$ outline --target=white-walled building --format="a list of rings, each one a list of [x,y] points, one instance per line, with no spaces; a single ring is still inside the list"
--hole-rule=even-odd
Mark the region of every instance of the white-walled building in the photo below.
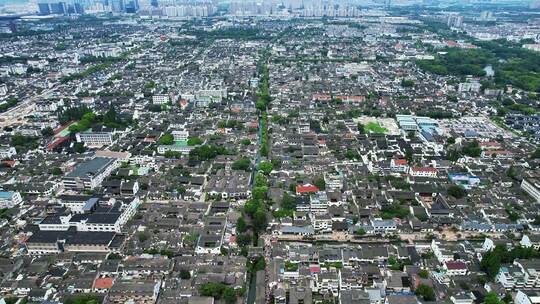
[[[540,291],[535,290],[537,291],[518,290],[518,291],[514,300],[514,304],[539,304],[540,302]]]
[[[152,99],[152,103],[155,104],[161,105],[166,104],[168,104],[170,101],[169,95],[163,94],[156,94],[158,95],[153,95]]]
[[[64,188],[71,190],[91,190],[100,186],[104,179],[112,173],[112,171],[118,167],[118,163],[116,159],[101,157],[97,157],[80,164],[71,172],[64,176],[63,180]]]
[[[409,172],[411,176],[418,177],[436,178],[438,173],[438,171],[436,168],[426,167],[412,167]]]
[[[90,147],[100,147],[108,145],[112,145],[114,141],[113,138],[113,134],[109,132],[82,132],[76,134],[76,138],[77,142],[81,142]]]
[[[522,189],[526,192],[538,202],[540,202],[540,178],[536,177],[528,176],[523,179],[521,185],[521,189]]]
[[[4,191],[0,192],[0,209],[8,208],[12,208],[12,207],[21,203],[22,202],[22,198],[19,192],[2,192]]]
[[[189,137],[189,131],[185,130],[176,130],[171,132],[172,136],[173,134],[174,141],[187,141]]]
[[[11,147],[3,146],[4,147],[0,147],[0,159],[8,159],[17,154],[15,147]]]

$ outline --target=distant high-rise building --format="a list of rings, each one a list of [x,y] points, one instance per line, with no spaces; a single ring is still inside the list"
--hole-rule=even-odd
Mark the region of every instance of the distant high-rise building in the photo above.
[[[78,14],[84,14],[84,10],[83,6],[79,3],[74,3],[73,5],[75,13]]]
[[[84,9],[81,3],[77,2],[66,3],[64,2],[53,2],[38,2],[38,11],[39,15],[47,15],[54,14],[58,15],[79,14],[84,14]]]
[[[9,26],[9,30],[10,28],[11,33],[16,33],[17,31],[17,26],[15,22],[11,21],[10,20]]]
[[[68,13],[64,2],[58,2],[54,3],[49,3],[50,11],[51,14],[57,14],[64,15]]]
[[[48,3],[38,3],[38,10],[40,15],[47,15],[51,14],[50,8]]]
[[[128,13],[134,13],[138,12],[140,8],[139,1],[137,0],[125,0],[127,1],[125,5],[125,11]]]
[[[130,0],[132,1],[128,1],[125,6],[125,12],[128,13],[136,13],[138,10],[138,2],[134,0]]]
[[[457,15],[449,15],[447,21],[447,25],[450,27],[461,27],[463,24],[463,16]]]
[[[479,18],[480,21],[492,21],[497,20],[494,17],[492,12],[490,11],[482,11]]]
[[[111,5],[113,13],[114,12],[123,12],[125,11],[125,7],[124,0],[111,0]]]

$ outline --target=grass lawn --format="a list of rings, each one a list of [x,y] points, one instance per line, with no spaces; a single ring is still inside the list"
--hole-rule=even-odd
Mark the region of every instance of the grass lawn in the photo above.
[[[365,129],[368,131],[370,131],[376,133],[386,133],[388,130],[380,125],[378,122],[370,122],[365,125]]]

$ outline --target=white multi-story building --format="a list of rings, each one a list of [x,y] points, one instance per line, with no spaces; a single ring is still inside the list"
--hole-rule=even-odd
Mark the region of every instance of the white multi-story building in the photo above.
[[[12,207],[21,203],[22,202],[22,198],[19,192],[0,192],[0,209],[8,208],[12,208]]]
[[[109,132],[82,132],[76,134],[76,138],[77,142],[81,142],[90,147],[100,147],[108,145],[112,145],[114,141],[113,138],[113,134]]]
[[[327,214],[317,214],[312,217],[313,229],[314,227],[315,232],[320,233],[328,233],[332,231],[332,219],[329,214],[325,213]]]
[[[66,175],[63,179],[64,188],[71,190],[91,190],[99,187],[105,178],[110,175],[112,171],[118,167],[118,163],[116,159],[101,157],[97,157],[80,164],[71,172]]]
[[[40,112],[53,112],[57,111],[58,107],[56,102],[52,101],[44,101],[40,102],[37,102],[36,105],[36,109]]]
[[[343,175],[340,171],[339,173],[326,173],[324,176],[325,184],[327,189],[336,190],[336,189],[340,189],[340,191],[343,187]]]
[[[523,178],[521,185],[521,189],[522,189],[526,192],[538,202],[540,202],[540,178],[531,176],[530,176]]]
[[[386,233],[393,232],[397,230],[397,226],[395,221],[393,220],[379,220],[373,219],[372,221],[371,219],[371,224],[375,233]]]
[[[15,147],[8,147],[2,146],[4,147],[0,147],[0,159],[8,159],[17,154]]]
[[[140,203],[138,196],[133,198],[117,199],[111,199],[107,201],[98,203],[96,199],[87,201],[95,204],[105,204],[105,208],[108,212],[95,212],[88,210],[87,213],[79,213],[46,217],[38,226],[41,231],[66,231],[73,227],[80,232],[113,232],[120,233],[122,228],[125,224],[135,213]]]
[[[96,57],[117,57],[121,55],[122,51],[122,49],[118,47],[110,46],[100,46],[100,47],[93,49],[89,50],[88,53],[93,56]]]
[[[3,84],[1,85],[0,86],[0,96],[4,96],[7,95],[8,91],[7,85]]]
[[[173,135],[174,141],[187,141],[189,137],[189,131],[185,130],[175,130],[174,132],[173,130],[171,134]]]
[[[450,297],[451,302],[454,304],[473,304],[476,299],[476,298],[472,292],[467,292],[469,293],[465,293],[455,294]]]
[[[168,104],[170,101],[169,95],[163,94],[159,94],[157,95],[153,95],[152,99],[152,103],[155,104],[161,105],[166,104]]]
[[[167,152],[167,151],[171,151],[178,152],[184,155],[190,154],[189,153],[192,147],[185,145],[177,144],[173,144],[171,145],[160,145],[157,150],[159,154],[163,154]]]
[[[326,213],[328,209],[329,203],[328,198],[326,194],[326,192],[319,191],[314,195],[310,197],[310,211],[315,214],[320,213]]]
[[[527,248],[533,248],[536,250],[540,250],[540,235],[532,234],[528,235],[523,235],[521,242],[520,240],[520,245]]]
[[[460,83],[458,87],[458,91],[461,92],[479,92],[481,88],[481,86],[480,82],[476,81],[471,81],[473,82],[468,82]]]
[[[82,195],[59,195],[58,200],[59,204],[69,209],[71,213],[80,214],[91,211],[99,201],[99,198]]]
[[[330,293],[334,295],[337,295],[339,291],[339,286],[340,280],[338,271],[332,268],[322,272],[317,275],[316,288],[318,293],[326,294]]]
[[[416,177],[421,177],[436,178],[438,173],[438,171],[436,168],[426,167],[413,167],[415,168],[411,168],[409,172],[410,175]]]
[[[10,67],[10,72],[11,74],[20,75],[25,74],[27,71],[27,66],[22,64],[16,64],[11,66]]]
[[[514,304],[539,304],[540,302],[540,293],[539,291],[519,290],[518,291],[514,300]]]
[[[524,43],[523,48],[533,51],[540,52],[540,44],[525,44]]]
[[[309,133],[310,131],[310,127],[309,123],[300,123],[298,126],[298,132],[301,133]]]
[[[519,289],[540,289],[540,260],[536,259],[530,260],[526,260],[516,259],[513,264],[507,267],[501,267],[496,277],[496,281],[500,283],[506,290]]]
[[[431,246],[431,250],[432,250],[435,256],[440,263],[443,263],[454,260],[454,253],[443,246],[441,246],[440,242],[436,242],[435,240],[432,240]]]
[[[197,100],[201,100],[213,102],[218,102],[222,100],[223,98],[227,97],[227,89],[225,88],[223,89],[202,89],[196,92],[196,98]]]
[[[223,238],[222,235],[200,235],[195,250],[196,254],[219,254],[221,250],[221,246],[223,242]]]

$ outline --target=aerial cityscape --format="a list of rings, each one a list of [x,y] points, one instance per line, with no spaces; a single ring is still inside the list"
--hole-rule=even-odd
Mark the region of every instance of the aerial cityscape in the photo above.
[[[0,304],[312,304],[540,304],[540,1],[438,0],[2,0],[0,8]]]

